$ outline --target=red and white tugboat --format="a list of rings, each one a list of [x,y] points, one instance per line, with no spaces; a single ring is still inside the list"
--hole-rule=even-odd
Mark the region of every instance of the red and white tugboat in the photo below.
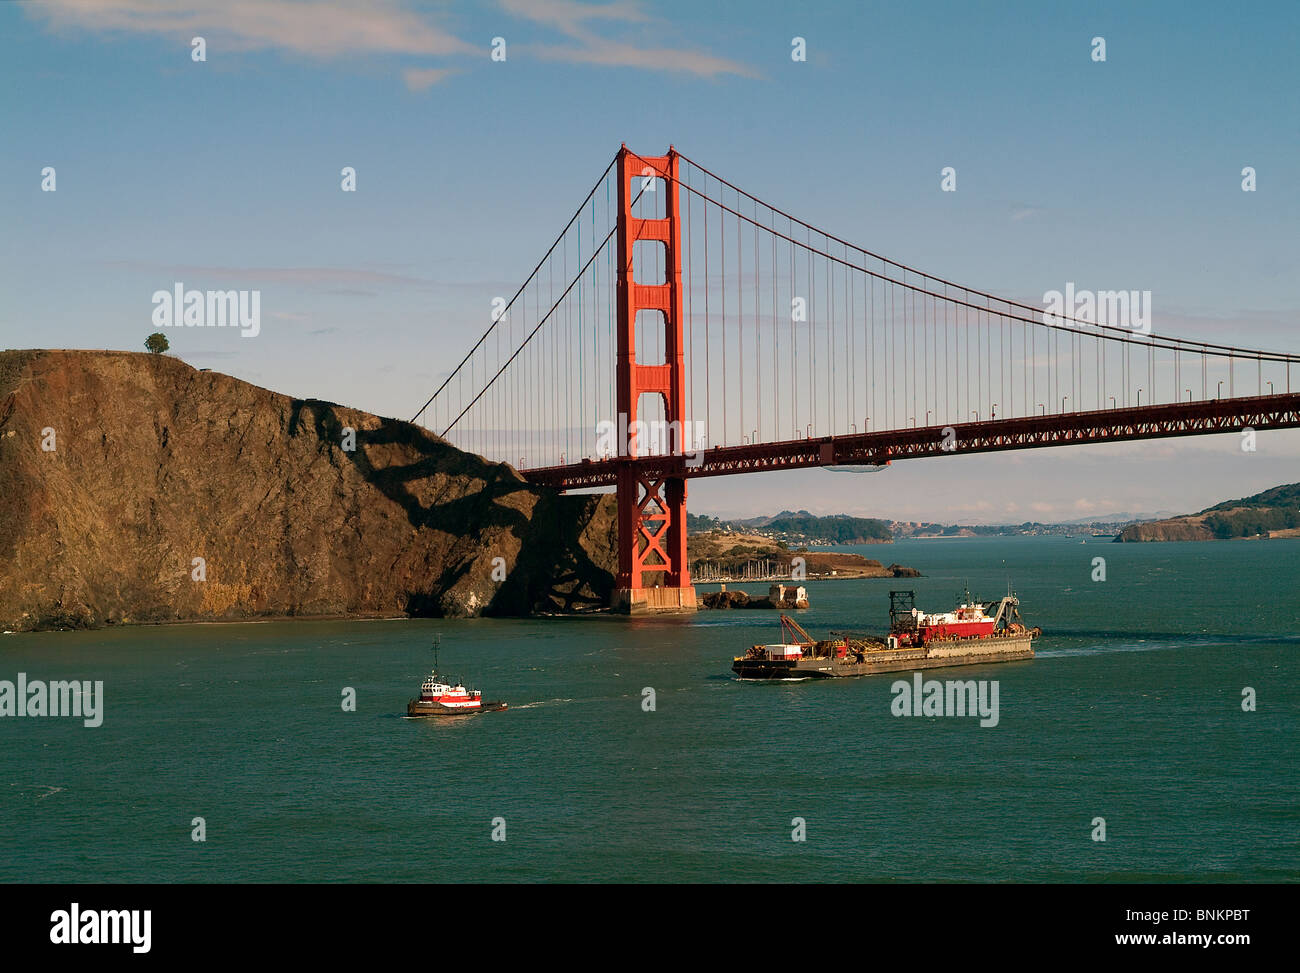
[[[469,715],[481,712],[492,712],[505,710],[508,704],[498,701],[483,701],[481,691],[467,689],[463,685],[444,682],[437,674],[436,665],[422,685],[420,698],[408,701],[407,716],[412,717]]]

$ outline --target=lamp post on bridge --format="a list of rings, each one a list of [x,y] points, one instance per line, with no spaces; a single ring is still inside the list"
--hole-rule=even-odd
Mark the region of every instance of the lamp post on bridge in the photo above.
[[[1221,398],[1222,386],[1224,383],[1224,381],[1219,379],[1216,394],[1216,399]]]
[[[1062,404],[1061,411],[1063,415],[1066,410],[1066,402],[1070,396],[1067,395],[1062,397]]]

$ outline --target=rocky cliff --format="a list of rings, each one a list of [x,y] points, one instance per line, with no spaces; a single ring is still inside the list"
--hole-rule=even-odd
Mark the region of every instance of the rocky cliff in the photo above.
[[[464,453],[419,427],[316,400],[298,400],[164,356],[125,352],[12,351],[0,353],[0,627],[12,630],[92,626],[111,623],[339,615],[470,615],[589,610],[605,605],[614,582],[616,520],[612,496],[564,496],[529,485],[509,466]],[[355,449],[346,449],[348,428],[355,430]]]
[[[1281,485],[1248,497],[1225,501],[1194,514],[1131,525],[1115,536],[1118,542],[1205,540],[1249,538],[1279,538],[1300,536],[1300,484],[1293,483]]]
[[[1214,535],[1204,524],[1202,519],[1194,515],[1190,516],[1128,525],[1113,539],[1117,542],[1146,542],[1166,541],[1215,540]]]

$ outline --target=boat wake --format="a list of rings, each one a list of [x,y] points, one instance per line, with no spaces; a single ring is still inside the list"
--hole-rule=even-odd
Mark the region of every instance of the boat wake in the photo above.
[[[1122,630],[1066,629],[1052,627],[1045,637],[1081,640],[1106,640],[1105,644],[1176,646],[1215,646],[1273,644],[1279,643],[1300,645],[1300,636],[1280,633],[1267,635],[1217,632],[1206,630],[1195,632],[1179,632]]]
[[[1188,643],[1180,643],[1159,641],[1143,642],[1136,643],[1106,644],[1047,650],[1038,650],[1035,654],[1037,658],[1061,658],[1098,655],[1122,652],[1143,652],[1169,650],[1187,647]],[[1212,643],[1191,643],[1195,644],[1214,644]]]
[[[569,703],[575,700],[571,698],[557,698],[555,699],[531,702],[510,707],[513,709],[519,710],[559,704]]]
[[[20,792],[25,796],[34,796],[35,801],[40,801],[55,794],[62,792],[64,788],[52,785],[24,785],[16,782],[9,785],[12,787],[17,787],[21,788]]]

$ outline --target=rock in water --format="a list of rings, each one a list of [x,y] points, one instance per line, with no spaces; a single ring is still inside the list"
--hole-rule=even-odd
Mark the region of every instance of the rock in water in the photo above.
[[[702,596],[701,603],[705,609],[730,609],[737,608],[772,609],[778,608],[792,610],[809,608],[809,603],[806,598],[799,599],[793,591],[784,599],[774,602],[771,597],[750,597],[744,590],[725,590],[707,593]]]
[[[724,590],[720,591],[707,593],[702,596],[701,603],[705,608],[714,609],[720,609],[743,608],[748,606],[750,599],[746,592],[739,590]]]
[[[107,623],[301,616],[462,616],[591,610],[608,604],[617,563],[615,505],[613,496],[566,496],[527,484],[513,468],[462,452],[423,428],[321,401],[293,399],[218,373],[196,370],[174,358],[144,353],[77,351],[0,351],[0,627],[15,630],[96,626]],[[355,450],[344,449],[347,428],[355,429]]]

